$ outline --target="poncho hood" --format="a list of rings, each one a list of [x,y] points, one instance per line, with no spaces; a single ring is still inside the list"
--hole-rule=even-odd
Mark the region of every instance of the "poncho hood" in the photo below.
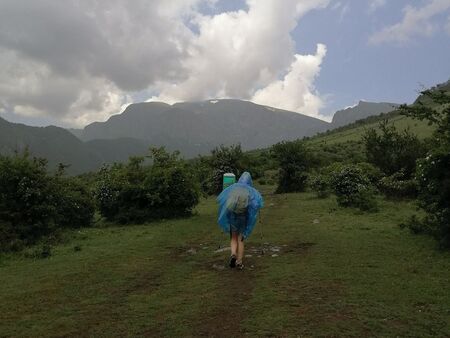
[[[238,181],[238,183],[245,184],[251,187],[253,187],[253,184],[251,176],[249,172],[244,172],[240,177]]]

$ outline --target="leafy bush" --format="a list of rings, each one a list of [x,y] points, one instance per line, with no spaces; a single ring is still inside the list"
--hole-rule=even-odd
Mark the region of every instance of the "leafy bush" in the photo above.
[[[374,190],[369,180],[358,167],[349,165],[344,167],[340,170],[333,173],[331,179],[331,185],[333,190],[337,197],[337,201],[340,206],[347,207],[356,207],[364,211],[375,211],[377,207]]]
[[[402,105],[401,109],[404,114],[420,120],[426,120],[431,124],[435,125],[436,129],[433,135],[433,147],[429,152],[425,158],[418,161],[416,176],[418,184],[418,200],[419,206],[427,213],[422,222],[422,229],[431,234],[438,240],[441,247],[450,248],[450,138],[450,94],[443,90],[427,90],[422,92],[422,98],[412,106]]]
[[[95,211],[95,204],[93,194],[81,180],[71,177],[67,178],[61,177],[57,181],[57,188],[59,192],[58,202],[56,206],[57,212],[56,224],[60,227],[73,228],[90,227],[92,223]]]
[[[329,196],[330,194],[330,180],[329,176],[324,175],[320,174],[317,174],[317,175],[310,177],[309,186],[310,184],[311,190],[312,190],[317,193],[318,198],[325,198]]]
[[[306,147],[303,141],[298,140],[289,142],[285,141],[272,146],[271,151],[272,155],[277,161],[279,165],[278,186],[276,190],[277,193],[296,192],[300,192],[305,190],[308,176],[307,172],[313,164],[313,160],[312,156]]]
[[[46,161],[38,159],[30,159],[28,153],[21,154],[10,157],[0,156],[0,221],[2,225],[2,232],[6,233],[6,237],[2,237],[2,247],[8,249],[17,245],[16,241],[26,244],[33,243],[42,236],[51,232],[55,226],[54,222],[56,215],[56,205],[55,186],[53,178],[48,176],[46,172]]]
[[[366,162],[361,162],[356,164],[356,165],[375,187],[382,178],[383,178],[383,174],[379,168],[370,163]]]
[[[253,170],[248,168],[249,165],[247,156],[243,152],[241,146],[239,145],[225,146],[223,145],[212,150],[209,157],[201,157],[197,162],[195,170],[201,183],[202,191],[209,195],[219,194],[222,190],[223,175],[226,173],[234,173],[238,178],[245,170]],[[257,172],[250,171],[256,180],[259,176],[259,171]]]
[[[379,190],[389,197],[394,198],[415,198],[417,195],[417,188],[418,190],[417,182],[414,178],[412,179],[404,179],[405,174],[401,171],[390,176],[383,177],[379,182],[378,186]]]
[[[47,173],[47,163],[44,159],[30,158],[28,152],[12,156],[0,156],[0,250],[20,250],[26,245],[35,243],[42,237],[50,234],[62,227],[77,227],[90,225],[94,210],[92,201],[81,185],[63,177],[60,170],[55,176]]]
[[[162,148],[153,148],[150,153],[154,163],[150,166],[143,166],[144,158],[131,158],[127,165],[114,165],[110,167],[105,167],[100,170],[100,179],[97,186],[96,195],[97,201],[101,215],[108,220],[122,223],[141,222],[164,218],[176,217],[190,214],[199,201],[199,188],[191,167],[184,161],[180,159],[177,152],[170,154]]]
[[[431,229],[431,233],[438,239],[442,247],[450,247],[450,157],[450,153],[449,149],[436,149],[425,158],[419,162],[417,176],[419,194],[418,198],[419,206],[427,212],[424,222],[426,226]]]
[[[388,121],[385,120],[379,123],[380,134],[373,128],[367,130],[363,137],[368,162],[381,169],[384,174],[388,176],[392,175],[398,172],[402,171],[407,180],[414,174],[416,165],[416,160],[424,155],[425,151],[424,145],[420,141],[417,136],[413,134],[407,129],[401,132],[397,131],[394,125],[388,125]]]

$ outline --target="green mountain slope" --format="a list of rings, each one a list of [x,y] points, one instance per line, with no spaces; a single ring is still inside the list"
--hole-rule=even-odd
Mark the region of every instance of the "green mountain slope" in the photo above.
[[[129,138],[117,140],[95,140],[86,143],[80,140],[71,133],[65,129],[53,126],[45,127],[32,127],[21,124],[12,123],[0,118],[0,154],[12,154],[17,151],[19,152],[28,149],[33,156],[47,158],[50,169],[55,169],[59,163],[69,165],[67,172],[71,174],[78,174],[98,169],[104,163],[111,163],[115,161],[126,161],[130,155],[142,155],[147,152],[148,146],[142,141]]]
[[[300,114],[255,104],[250,102],[237,100],[208,100],[210,101],[177,103],[171,106],[163,103],[143,103],[130,105],[122,114],[113,116],[107,121],[102,123],[96,122],[85,127],[82,137],[84,140],[101,139],[112,139],[124,137],[131,137],[144,140],[153,145],[162,145],[171,150],[178,149],[185,157],[191,157],[208,152],[216,146],[240,143],[244,149],[251,149],[269,146],[282,140],[289,140],[313,135],[318,132],[329,128],[330,124],[321,120]]]

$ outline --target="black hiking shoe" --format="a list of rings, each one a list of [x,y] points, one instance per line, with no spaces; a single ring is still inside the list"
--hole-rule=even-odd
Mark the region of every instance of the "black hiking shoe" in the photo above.
[[[236,266],[236,260],[237,260],[235,255],[231,255],[229,264],[230,268],[235,268]]]
[[[244,269],[244,265],[241,263],[237,263],[236,266],[237,269],[242,270]]]

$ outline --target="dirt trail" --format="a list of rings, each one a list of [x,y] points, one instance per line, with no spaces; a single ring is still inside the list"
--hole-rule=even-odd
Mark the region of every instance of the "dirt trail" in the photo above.
[[[219,271],[221,280],[223,284],[220,295],[221,301],[219,306],[213,308],[212,311],[207,312],[198,327],[195,331],[195,335],[210,337],[241,337],[245,336],[245,331],[240,324],[248,315],[249,302],[251,298],[256,276],[256,271],[248,269],[244,270],[231,270],[227,267],[224,271]],[[247,264],[251,264],[251,262],[247,260]]]
[[[220,276],[222,286],[220,293],[220,305],[205,314],[203,320],[195,330],[195,335],[210,337],[242,337],[246,336],[246,332],[241,323],[248,317],[251,306],[250,303],[254,286],[255,286],[257,277],[264,267],[260,264],[261,260],[256,258],[254,252],[251,258],[247,257],[244,261],[245,266],[244,270],[231,269],[227,266],[222,270],[217,271]],[[206,264],[210,267],[215,266],[223,266],[224,260],[216,260]],[[271,214],[270,210],[266,210],[263,222],[270,222]],[[264,194],[264,198],[269,205],[273,199],[273,194]],[[258,225],[264,227],[264,224],[257,224],[254,232],[252,236],[260,236]],[[255,247],[254,243],[246,245],[246,253],[252,253],[250,249]],[[207,308],[207,303],[204,307]]]

